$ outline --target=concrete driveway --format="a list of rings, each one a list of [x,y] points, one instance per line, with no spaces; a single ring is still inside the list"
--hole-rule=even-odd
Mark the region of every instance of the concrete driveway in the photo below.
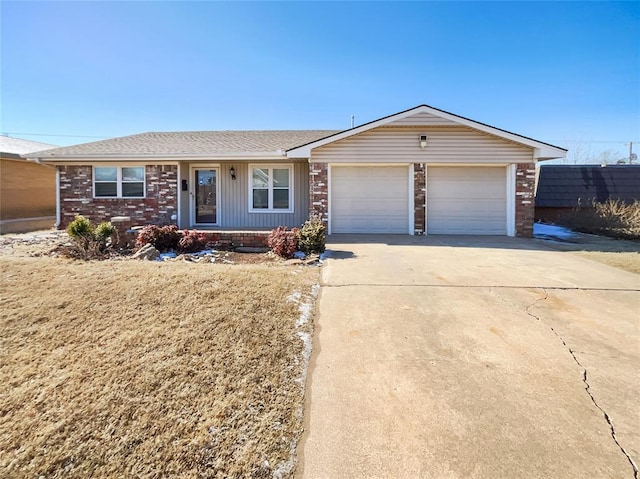
[[[324,267],[305,410],[305,433],[300,445],[297,478],[635,478],[640,455],[640,276],[546,247],[536,240],[480,237],[361,237],[333,235],[328,246],[333,254]]]

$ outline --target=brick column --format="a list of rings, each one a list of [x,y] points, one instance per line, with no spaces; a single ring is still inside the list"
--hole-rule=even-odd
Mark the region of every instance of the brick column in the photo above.
[[[327,163],[310,163],[309,168],[309,196],[310,214],[316,214],[320,216],[326,227],[328,227],[328,206],[329,202],[328,193],[328,167]]]
[[[535,173],[535,163],[518,163],[516,172],[515,225],[515,232],[517,237],[533,237],[533,228],[535,208],[534,201]]]
[[[425,171],[425,165],[418,163],[413,163],[414,197],[414,235],[424,235],[426,226],[425,223],[425,208],[426,194]]]
[[[109,219],[115,230],[114,236],[112,239],[114,247],[121,248],[133,248],[135,245],[135,235],[131,233],[128,233],[134,225],[130,217],[124,216],[115,216]]]

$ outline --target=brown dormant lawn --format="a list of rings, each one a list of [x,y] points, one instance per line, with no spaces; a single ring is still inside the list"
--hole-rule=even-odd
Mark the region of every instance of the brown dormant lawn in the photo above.
[[[312,285],[317,281],[318,269],[278,265],[232,265],[122,261],[82,262],[57,258],[4,255],[0,257],[0,476],[16,478],[61,477],[69,478],[162,477],[292,477],[294,447],[302,428],[302,407],[305,364],[301,334],[311,333],[312,324],[302,322],[300,302],[311,301]]]
[[[545,241],[545,244],[558,250],[570,252],[577,255],[624,270],[640,274],[640,240],[626,240],[610,238],[610,237],[578,233],[575,233],[575,237],[573,242],[551,242]]]

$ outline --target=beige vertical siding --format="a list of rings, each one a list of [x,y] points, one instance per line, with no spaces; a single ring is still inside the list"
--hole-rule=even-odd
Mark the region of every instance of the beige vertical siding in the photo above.
[[[405,128],[391,127],[380,127],[313,150],[311,161],[321,163],[353,163],[364,162],[405,163],[409,162],[418,163],[524,163],[533,161],[533,149],[466,127],[447,127],[426,126]],[[419,145],[419,134],[428,134],[428,146],[423,151]]]
[[[0,220],[5,220],[55,215],[56,207],[56,190],[55,169],[22,160],[1,159],[0,164]]]
[[[249,190],[249,164],[258,164],[261,162],[250,162],[215,162],[219,167],[219,187],[218,210],[220,214],[219,221],[219,228],[263,228],[268,229],[280,226],[286,226],[290,227],[299,226],[308,218],[309,203],[308,176],[308,162],[292,162],[294,167],[294,213],[249,213]],[[191,227],[190,221],[190,212],[191,204],[189,194],[182,193],[181,200],[181,227]],[[190,167],[199,165],[198,163],[184,164],[181,168],[181,178],[188,178],[189,186],[195,180],[189,176],[191,171]],[[233,165],[236,172],[236,180],[231,179],[230,169]],[[203,167],[207,164],[202,162]]]
[[[426,112],[422,112],[417,114],[397,120],[385,126],[453,126],[457,125],[455,122]]]

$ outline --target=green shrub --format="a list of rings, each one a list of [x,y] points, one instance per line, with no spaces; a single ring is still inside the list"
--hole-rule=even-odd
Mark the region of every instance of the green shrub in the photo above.
[[[83,238],[91,237],[93,233],[94,229],[88,219],[81,215],[79,215],[67,226],[66,231],[71,238],[75,240]]]
[[[66,230],[72,241],[72,246],[65,249],[65,252],[68,256],[85,260],[103,258],[111,246],[109,241],[116,230],[109,222],[104,222],[95,227],[91,223],[88,219],[81,215],[79,215],[67,226]]]
[[[94,234],[96,238],[104,239],[105,241],[109,238],[114,234],[116,230],[114,226],[109,222],[102,222],[94,229]]]
[[[305,253],[324,253],[326,246],[326,228],[319,215],[312,215],[302,226],[297,232],[297,238],[298,248]]]
[[[270,232],[267,239],[267,243],[270,249],[276,254],[284,258],[291,258],[297,249],[297,228],[293,228],[290,230],[283,226],[280,226]]]
[[[176,225],[156,226],[158,225],[148,225],[140,230],[136,239],[136,246],[141,247],[147,244],[153,245],[158,251],[163,252],[173,250],[177,250],[180,238],[180,234]]]

